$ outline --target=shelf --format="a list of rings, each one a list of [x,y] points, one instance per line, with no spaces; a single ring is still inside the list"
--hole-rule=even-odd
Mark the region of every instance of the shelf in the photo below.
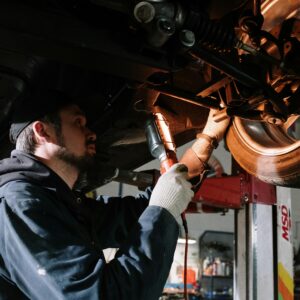
[[[206,231],[201,237],[199,242],[200,252],[200,260],[202,264],[202,269],[203,275],[200,276],[199,285],[200,283],[200,289],[203,299],[220,300],[232,300],[233,288],[233,240],[234,236],[233,233],[212,231]]]

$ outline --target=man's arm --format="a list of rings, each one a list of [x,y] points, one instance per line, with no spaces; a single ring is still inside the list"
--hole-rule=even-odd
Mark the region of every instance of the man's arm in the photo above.
[[[92,201],[91,208],[93,215],[93,225],[101,242],[102,248],[119,248],[122,243],[128,238],[129,233],[136,224],[139,218],[143,212],[148,206],[152,191],[152,188],[147,188],[145,192],[139,193],[136,197],[132,196],[119,197],[103,196],[99,196],[96,201],[86,199],[86,201]],[[103,228],[106,227],[105,234],[103,234]]]
[[[172,261],[178,234],[178,226],[176,221],[167,210],[156,206],[149,207],[144,211],[120,248],[118,257],[106,264],[101,251],[93,241],[88,231],[76,221],[63,204],[50,197],[48,192],[37,186],[19,182],[18,185],[10,183],[5,186],[5,193],[0,206],[1,236],[0,250],[11,278],[10,278],[29,299],[118,299],[158,299],[169,272]],[[103,230],[105,236],[105,226]]]

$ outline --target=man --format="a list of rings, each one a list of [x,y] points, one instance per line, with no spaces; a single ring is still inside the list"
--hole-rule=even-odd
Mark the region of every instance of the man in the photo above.
[[[79,197],[71,190],[81,170],[89,167],[96,152],[95,146],[96,136],[86,125],[86,117],[77,105],[67,101],[60,93],[52,91],[34,97],[27,103],[21,105],[16,109],[10,131],[12,140],[16,143],[16,148],[8,159],[1,161],[0,168],[0,299],[116,299],[137,300],[158,299],[166,281],[172,261],[178,235],[178,225],[176,220],[184,210],[192,197],[191,185],[187,180],[186,166],[178,164],[174,166],[160,178],[150,198],[150,190],[136,198],[128,197],[121,199],[114,197],[101,197],[96,201]],[[101,250],[109,247],[120,248],[112,262],[106,263]],[[212,138],[218,133],[220,139],[228,123],[216,126],[212,131]],[[206,136],[202,142],[205,146],[203,151],[210,153],[211,146]],[[213,122],[210,116],[209,125]]]

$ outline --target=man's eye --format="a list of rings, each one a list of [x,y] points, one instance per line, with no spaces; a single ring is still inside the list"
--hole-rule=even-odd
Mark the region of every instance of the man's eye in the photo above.
[[[79,119],[76,120],[76,125],[81,127],[82,125],[83,127],[82,121]]]

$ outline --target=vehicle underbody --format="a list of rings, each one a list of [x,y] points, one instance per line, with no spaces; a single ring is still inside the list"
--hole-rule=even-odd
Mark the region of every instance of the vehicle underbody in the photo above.
[[[7,0],[0,2],[0,157],[7,157],[12,147],[8,138],[9,121],[12,108],[22,98],[39,88],[52,88],[62,90],[79,101],[90,121],[90,126],[97,134],[98,183],[105,182],[114,172],[115,168],[132,170],[151,159],[147,146],[144,131],[145,120],[154,112],[162,112],[167,119],[172,133],[178,146],[190,141],[203,129],[210,107],[218,110],[216,118],[221,120],[227,114],[233,119],[226,140],[229,150],[237,162],[248,172],[267,182],[287,186],[300,187],[299,142],[294,134],[300,110],[299,96],[300,92],[300,42],[300,0],[280,1],[211,0],[207,1],[185,0],[154,0],[150,1],[118,0],[111,1],[99,0],[33,0],[29,1]]]

